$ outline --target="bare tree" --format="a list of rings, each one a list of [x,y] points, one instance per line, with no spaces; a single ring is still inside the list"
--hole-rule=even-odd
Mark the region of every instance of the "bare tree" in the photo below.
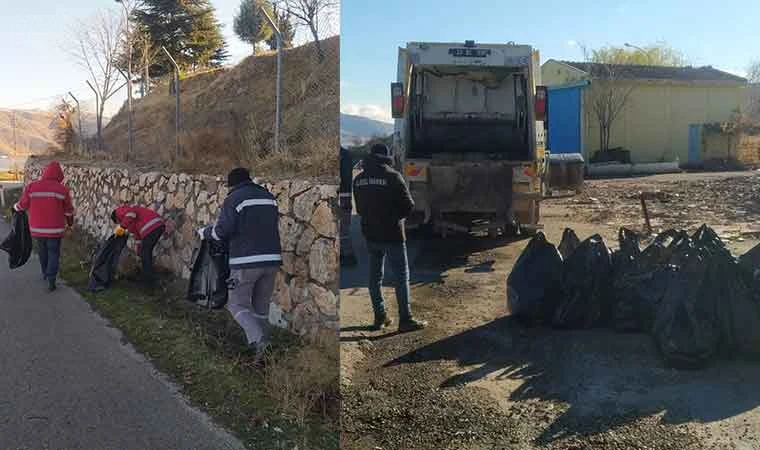
[[[750,83],[756,84],[760,83],[760,60],[755,60],[757,61],[752,62],[748,68],[747,77]]]
[[[581,47],[587,62],[586,71],[592,79],[588,91],[587,98],[591,111],[599,126],[599,137],[600,151],[604,152],[610,150],[610,140],[614,124],[629,103],[635,85],[625,82],[625,65],[604,62],[597,58],[595,62],[591,62],[594,58],[590,57],[586,47]]]
[[[323,50],[321,46],[319,31],[319,20],[326,15],[334,12],[339,9],[339,0],[278,0],[284,10],[295,20],[298,25],[306,26],[312,34],[317,50],[320,61],[324,59]]]
[[[96,118],[97,140],[98,147],[102,149],[102,138],[103,118],[105,106],[110,98],[125,85],[119,83],[120,74],[117,66],[117,62],[121,49],[124,22],[117,11],[109,9],[100,11],[86,20],[80,21],[73,31],[73,40],[74,44],[70,51],[72,57],[88,74],[88,78],[98,95],[98,105]]]
[[[154,63],[161,51],[160,47],[156,46],[148,33],[142,29],[137,29],[135,32],[134,42],[136,54],[135,58],[139,61],[139,66],[136,70],[141,73],[142,97],[144,97],[150,92],[151,86],[150,68]]]

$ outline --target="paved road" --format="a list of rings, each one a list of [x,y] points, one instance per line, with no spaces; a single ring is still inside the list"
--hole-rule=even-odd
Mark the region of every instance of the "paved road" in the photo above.
[[[177,392],[144,358],[122,343],[120,333],[106,324],[74,291],[64,286],[52,294],[48,293],[40,277],[36,258],[22,268],[9,271],[4,252],[0,252],[0,450],[99,450],[194,449],[201,450],[244,449],[240,442],[211,423],[206,416],[188,406]],[[9,227],[0,220],[0,236],[6,236]]]

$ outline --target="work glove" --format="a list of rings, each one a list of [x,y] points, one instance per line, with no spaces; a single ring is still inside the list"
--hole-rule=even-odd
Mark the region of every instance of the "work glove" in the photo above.
[[[117,226],[114,232],[115,235],[120,237],[125,235],[126,234],[126,230],[120,226]]]

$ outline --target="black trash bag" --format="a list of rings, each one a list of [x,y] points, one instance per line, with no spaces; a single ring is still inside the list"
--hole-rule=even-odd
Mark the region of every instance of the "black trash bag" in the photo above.
[[[126,247],[128,236],[123,236],[111,235],[98,251],[95,257],[89,276],[89,290],[94,292],[103,290],[109,287],[114,277],[122,251]]]
[[[735,259],[724,254],[711,256],[705,280],[703,295],[715,297],[721,329],[721,353],[729,357],[734,357],[738,355],[753,356],[760,356],[760,308],[757,295],[753,290],[753,280],[745,274]]]
[[[753,280],[755,285],[760,285],[760,244],[759,244],[749,250],[738,258],[738,262],[741,269],[745,272],[747,276]]]
[[[705,250],[711,255],[717,255],[719,254],[725,257],[733,258],[730,252],[714,230],[705,224],[702,224],[692,236],[691,239],[695,247]]]
[[[218,309],[224,307],[228,300],[228,290],[227,281],[230,275],[228,252],[224,245],[218,242],[204,239],[197,251],[195,256],[189,283],[187,300],[212,309]]]
[[[669,229],[661,233],[642,251],[637,261],[637,267],[644,269],[648,268],[651,270],[669,264],[678,264],[678,257],[688,252],[692,245],[691,239],[685,231],[680,231]]]
[[[558,247],[558,250],[563,259],[564,260],[570,257],[573,251],[580,245],[581,241],[573,230],[569,228],[565,228],[563,232],[562,238]]]
[[[11,222],[11,230],[7,237],[0,244],[0,249],[9,253],[9,268],[14,269],[23,266],[30,258],[33,246],[32,239],[29,228],[28,217],[26,211],[14,211]]]
[[[652,270],[644,270],[625,273],[615,280],[613,287],[617,299],[615,303],[614,322],[613,326],[617,331],[626,332],[650,332],[653,326],[657,312],[662,301],[673,273],[672,266],[662,266]]]
[[[639,238],[635,232],[626,228],[620,228],[618,235],[619,250],[612,252],[613,277],[616,279],[626,274],[634,268],[641,253]]]
[[[628,332],[647,332],[651,330],[657,309],[665,292],[671,272],[665,265],[647,264],[651,262],[643,259],[638,235],[630,229],[620,228],[618,235],[620,249],[613,253],[613,272],[614,312],[613,326],[617,331]],[[655,251],[660,252],[665,248],[658,244]],[[650,257],[654,254],[655,250],[651,250]]]
[[[559,300],[562,271],[563,266],[560,254],[553,244],[549,243],[543,233],[539,231],[531,240],[519,257],[507,279],[507,304],[512,315],[523,320],[540,323],[550,319]]]
[[[554,313],[552,322],[553,326],[560,328],[589,328],[599,325],[607,320],[612,311],[608,304],[609,294],[609,286],[612,271],[611,254],[602,237],[597,234],[585,240],[570,256],[563,264],[562,287],[562,299]]]
[[[707,276],[708,266],[706,252],[695,248],[681,255],[681,267],[672,266],[675,272],[670,278],[653,327],[653,336],[666,364],[671,367],[687,369],[694,369],[706,366],[717,351],[721,335],[721,329],[717,311],[718,298],[709,287],[710,280]]]

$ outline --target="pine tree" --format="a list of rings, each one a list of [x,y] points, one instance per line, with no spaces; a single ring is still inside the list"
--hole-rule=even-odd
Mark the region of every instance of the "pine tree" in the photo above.
[[[295,29],[290,16],[287,11],[278,12],[276,2],[273,6],[274,17],[277,17],[278,24],[282,38],[284,48],[292,48],[295,35]],[[273,32],[271,36],[266,42],[271,50],[275,50],[277,47],[277,40],[276,36]]]
[[[267,41],[270,37],[274,33],[261,10],[262,6],[266,10],[270,17],[274,17],[271,3],[267,0],[242,0],[237,14],[234,19],[234,30],[240,39],[253,46],[254,55],[256,52],[256,45],[260,42]]]
[[[135,14],[136,20],[147,32],[156,48],[165,47],[176,61],[183,71],[192,70],[203,67],[211,67],[221,65],[226,58],[226,45],[221,32],[221,27],[214,14],[214,9],[208,0],[144,0]],[[150,77],[160,77],[173,72],[174,69],[166,55],[161,52],[156,58],[150,69]]]

